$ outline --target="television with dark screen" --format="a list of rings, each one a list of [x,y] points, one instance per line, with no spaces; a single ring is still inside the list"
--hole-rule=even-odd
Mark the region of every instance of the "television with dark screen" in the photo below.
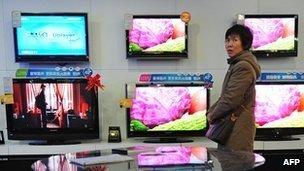
[[[255,122],[257,130],[256,135],[256,139],[271,140],[275,140],[292,139],[291,135],[304,134],[304,82],[302,81],[290,82],[292,81],[286,82],[276,81],[274,82],[257,82],[256,87],[256,93],[255,108],[254,112],[255,116]]]
[[[135,90],[134,98],[132,100],[132,105],[130,109],[127,109],[127,131],[128,137],[151,137],[144,142],[156,142],[185,141],[189,140],[177,139],[183,137],[204,136],[207,129],[207,122],[206,113],[209,103],[209,90],[205,88],[203,84],[172,84],[168,83],[166,84],[137,84]]]
[[[99,139],[98,99],[97,92],[86,89],[87,83],[87,79],[75,78],[68,79],[66,78],[57,78],[55,79],[13,79],[13,91],[14,103],[6,105],[6,110],[8,133],[8,139],[17,140],[45,140],[49,143],[61,142],[65,140],[84,139]]]
[[[88,22],[87,13],[21,13],[21,22],[19,27],[14,27],[15,62],[33,62],[52,61],[56,62],[61,61],[89,61],[88,33]]]
[[[126,31],[126,50],[127,58],[146,59],[169,59],[186,58],[188,55],[188,29],[187,24],[180,19],[180,15],[134,15],[132,22],[132,28]]]
[[[253,34],[253,39],[252,50],[254,54],[258,57],[296,57],[298,49],[298,15],[296,14],[247,14],[243,15],[238,15],[238,22],[241,23],[250,28]]]

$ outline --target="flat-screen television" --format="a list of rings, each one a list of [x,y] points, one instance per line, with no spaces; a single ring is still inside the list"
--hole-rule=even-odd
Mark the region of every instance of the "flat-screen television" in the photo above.
[[[63,78],[47,79],[13,79],[13,93],[14,103],[6,105],[6,110],[8,134],[8,139],[15,140],[39,140],[46,141],[49,143],[62,143],[62,141],[84,139],[99,139],[98,99],[98,94],[93,90],[86,90],[87,79],[79,78],[70,78],[72,79]]]
[[[166,84],[136,84],[135,88],[134,97],[132,101],[131,109],[127,109],[127,133],[128,137],[151,137],[144,142],[152,142],[189,141],[185,139],[177,139],[183,137],[204,136],[207,129],[207,122],[206,113],[209,103],[209,90],[205,88],[203,84],[172,84],[168,83]]]
[[[61,61],[89,61],[88,32],[88,20],[87,13],[21,13],[20,26],[13,28],[14,35],[15,55],[15,62],[33,62],[52,61],[56,62]]]
[[[304,134],[304,81],[298,81],[292,82],[280,81],[270,82],[257,82],[256,87],[256,93],[255,108],[254,112],[255,116],[255,122],[257,130],[256,135],[258,139],[269,140],[280,139],[278,140],[287,139],[291,139],[290,135]]]
[[[298,14],[265,14],[261,15],[253,14],[247,14],[243,15],[238,15],[238,22],[239,22],[250,28],[253,34],[253,39],[252,50],[254,54],[258,57],[296,57],[298,49]]]
[[[126,50],[127,58],[146,59],[173,59],[184,58],[188,57],[188,29],[187,24],[180,19],[180,15],[133,15],[132,26],[129,30],[126,30]]]

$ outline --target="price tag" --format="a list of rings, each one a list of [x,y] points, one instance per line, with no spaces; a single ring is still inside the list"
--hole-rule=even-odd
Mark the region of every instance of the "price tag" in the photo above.
[[[119,103],[120,107],[123,108],[131,108],[132,104],[132,99],[121,99]]]
[[[1,102],[1,104],[13,104],[14,103],[13,94],[5,94],[7,95],[2,95],[0,96]]]

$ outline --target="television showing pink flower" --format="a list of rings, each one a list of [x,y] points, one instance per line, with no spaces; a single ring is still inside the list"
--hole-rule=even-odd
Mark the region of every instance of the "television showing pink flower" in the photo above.
[[[252,51],[256,57],[297,57],[298,41],[298,14],[246,14],[244,15],[238,15],[238,22],[245,25],[245,26],[249,27],[253,34]]]
[[[146,57],[158,57],[162,58],[171,57],[187,57],[187,24],[181,20],[179,15],[153,16],[144,16],[134,15],[132,22],[132,26],[127,32],[127,58],[137,57],[141,58]]]
[[[256,101],[254,113],[255,113],[255,120],[257,128],[285,128],[304,127],[304,84],[297,84],[288,83],[284,84],[260,84],[256,85]]]
[[[206,118],[207,102],[207,91],[205,87],[201,86],[190,86],[154,86],[136,87],[134,100],[133,98],[132,102],[132,106],[130,110],[130,131],[179,131],[204,130],[207,126]]]

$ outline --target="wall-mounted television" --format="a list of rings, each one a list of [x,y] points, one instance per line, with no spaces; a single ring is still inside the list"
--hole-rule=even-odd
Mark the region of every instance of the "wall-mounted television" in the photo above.
[[[295,138],[296,137],[290,137],[290,135],[304,134],[304,81],[297,81],[293,82],[289,81],[268,81],[266,82],[257,82],[256,87],[255,85],[256,90],[255,111],[254,110],[255,118],[255,122],[257,129],[256,138],[264,140],[279,140]]]
[[[6,110],[8,134],[8,139],[15,140],[36,140],[47,141],[47,143],[65,143],[61,141],[84,139],[99,139],[98,99],[98,94],[93,90],[86,90],[87,79],[77,78],[73,78],[69,79],[65,78],[55,78],[53,79],[13,79],[13,91],[14,103],[6,105]]]
[[[127,110],[127,133],[128,137],[151,137],[144,142],[163,142],[189,141],[184,139],[177,139],[183,137],[204,136],[207,129],[207,122],[206,113],[209,103],[209,90],[205,88],[203,84],[172,84],[168,83],[166,84],[136,84],[131,108]]]
[[[188,58],[188,29],[187,24],[180,19],[180,15],[134,15],[132,22],[132,28],[126,31],[126,50],[127,58],[146,59],[171,59]]]
[[[89,61],[88,30],[88,20],[87,13],[21,13],[20,26],[13,28],[14,35],[15,55],[15,62],[33,62],[52,61],[56,62],[61,61]]]
[[[258,57],[297,57],[298,45],[298,15],[296,14],[247,14],[243,15],[238,15],[238,21],[239,23],[249,27],[253,34],[253,39],[252,50],[254,54]]]

